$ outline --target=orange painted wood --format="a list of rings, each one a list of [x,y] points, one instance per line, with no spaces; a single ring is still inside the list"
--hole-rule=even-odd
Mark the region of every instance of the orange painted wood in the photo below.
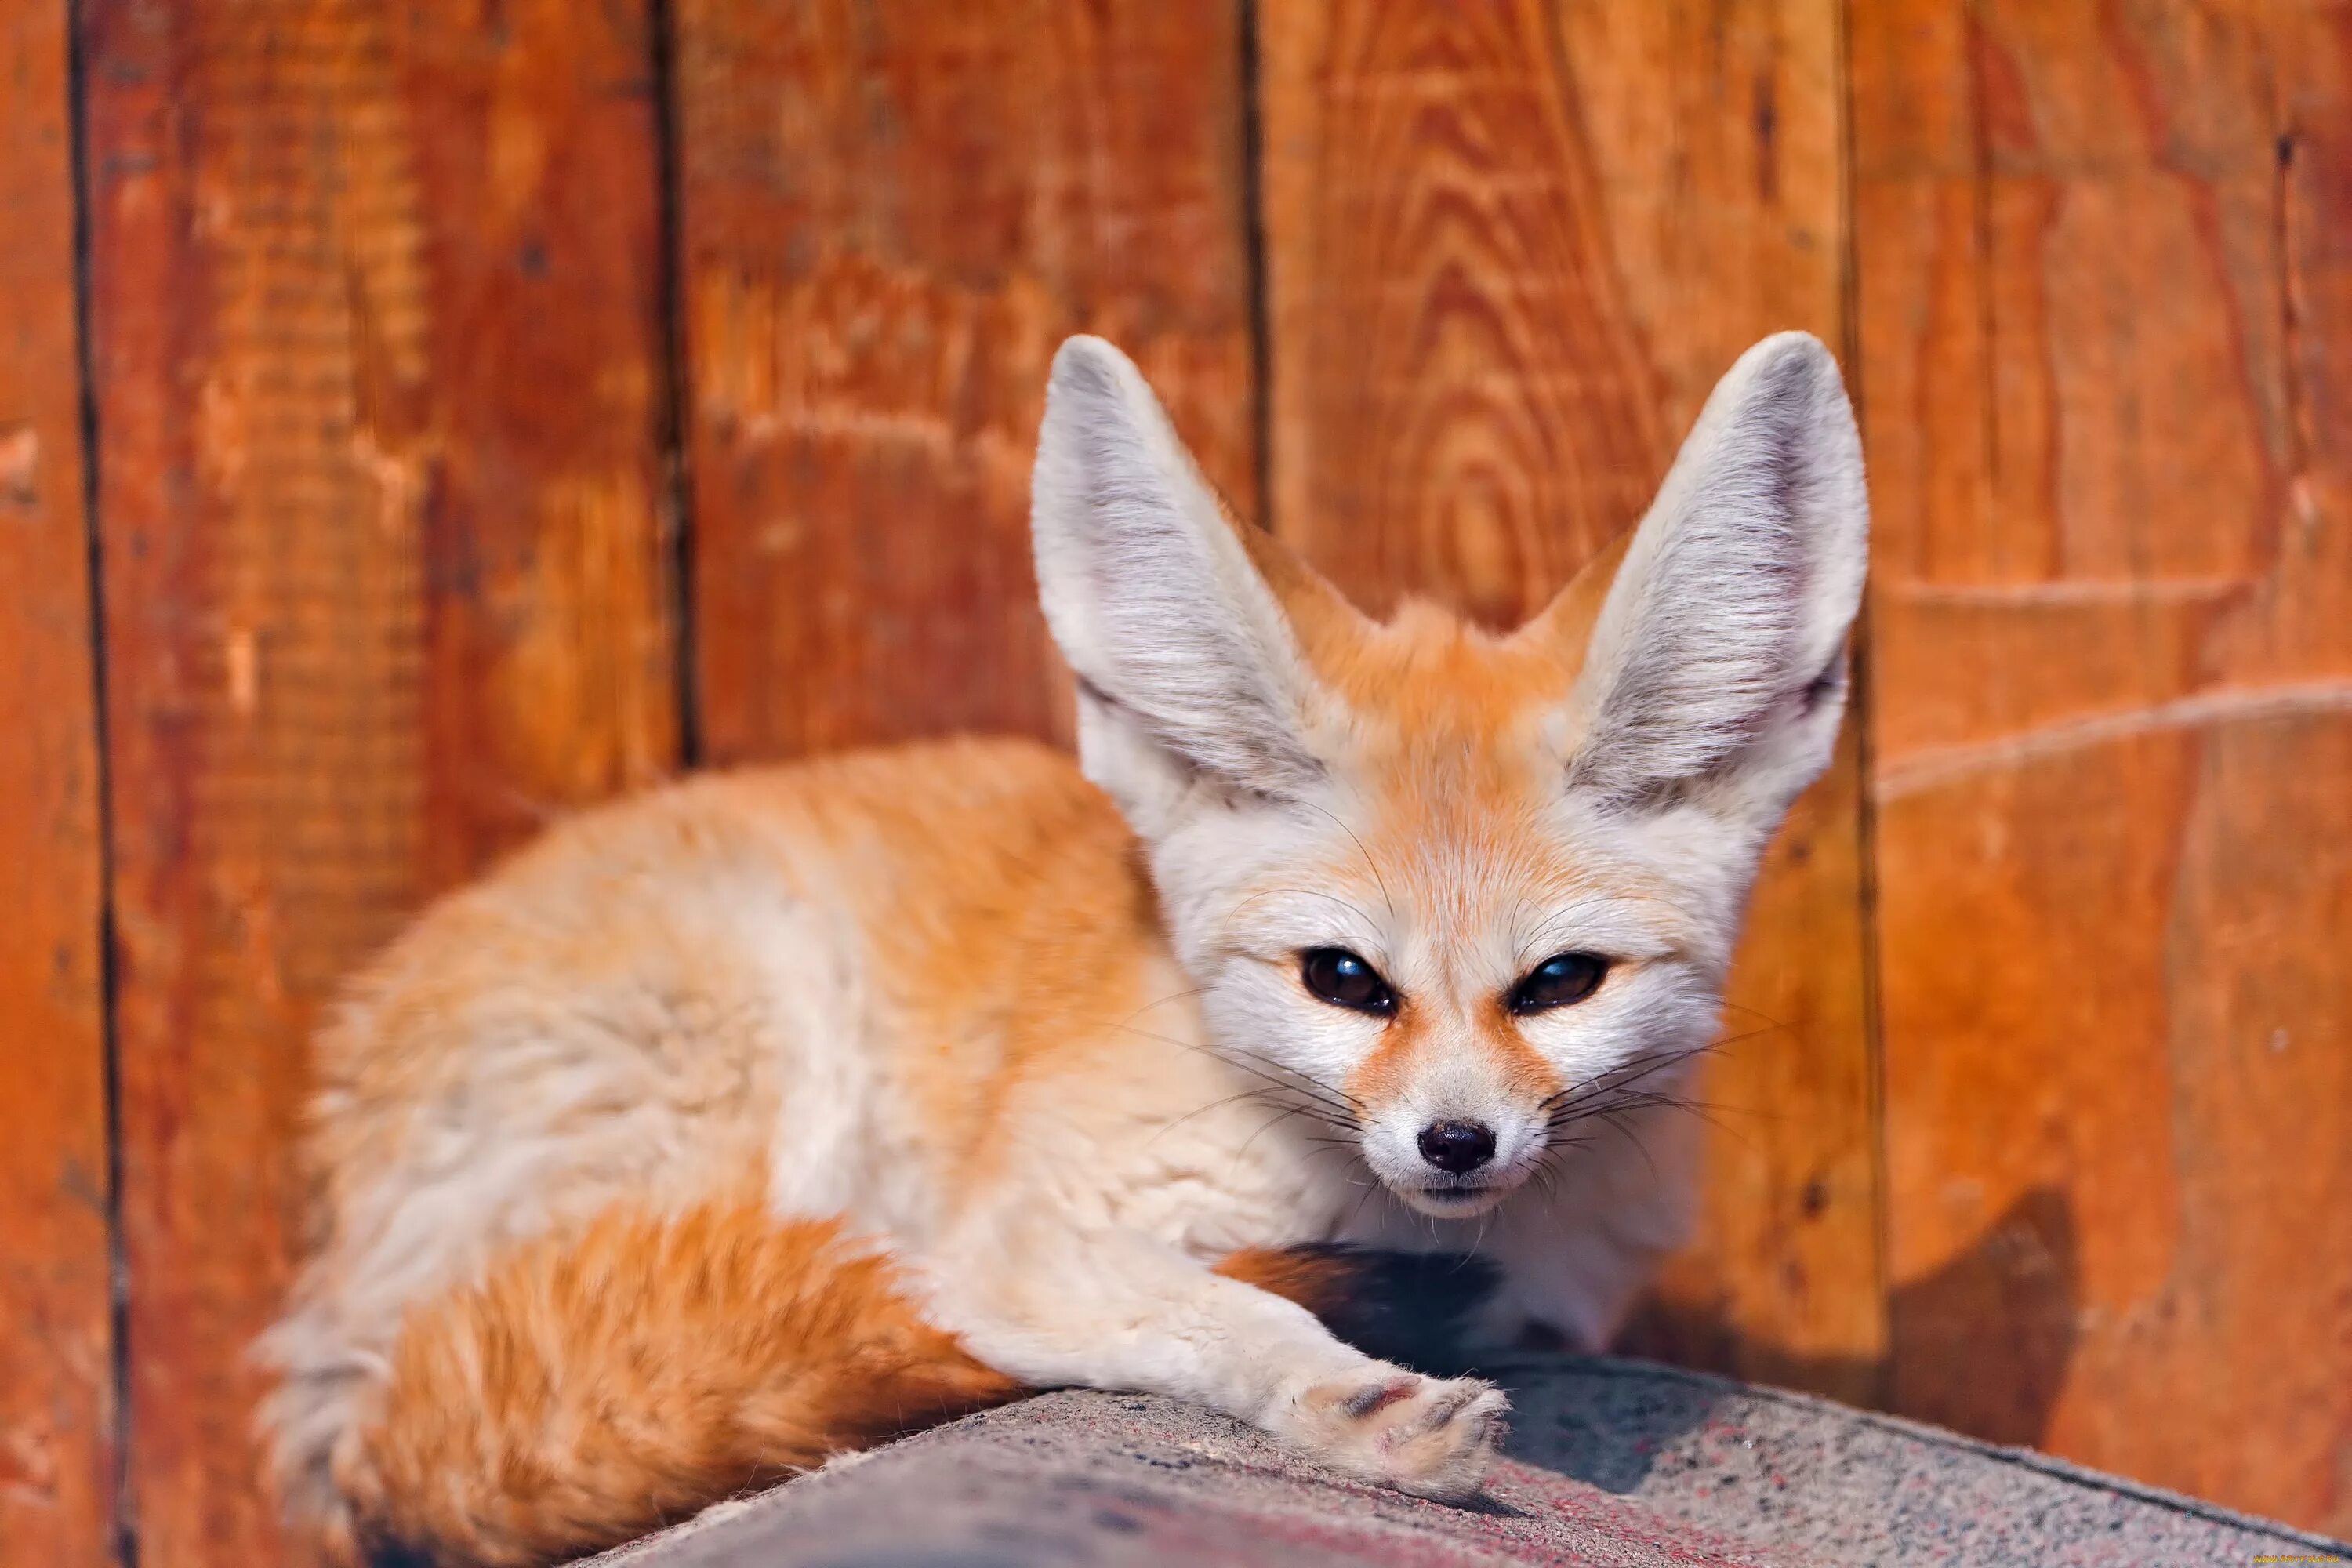
[[[2340,4],[2116,6],[2079,0],[1907,0],[1853,8],[1854,183],[1865,417],[1879,525],[1872,646],[1896,1402],[1900,1408],[2312,1526],[2352,1528],[2352,981],[2342,960],[2352,904],[2352,10]]]
[[[103,878],[75,287],[75,195],[68,78],[67,6],[52,2],[0,6],[0,79],[9,89],[0,123],[0,865],[7,868],[7,896],[0,901],[0,1557],[72,1568],[112,1562],[114,1418],[101,944]]]
[[[1838,16],[1825,0],[1743,0],[1738,4],[1427,5],[1399,0],[1259,6],[1272,396],[1271,459],[1274,522],[1361,602],[1379,607],[1409,591],[1442,596],[1495,624],[1516,623],[1640,512],[1713,381],[1755,337],[1792,325],[1840,339],[1843,243]],[[1804,801],[1772,854],[1725,1021],[1731,1044],[1707,1079],[1725,1130],[1711,1141],[1705,1241],[1675,1268],[1642,1332],[1643,1347],[1854,1396],[1875,1387],[1884,1340],[1860,891],[1857,750],[1851,739],[1827,780]]]
[[[1242,48],[1235,6],[1143,0],[1000,0],[969,5],[681,0],[677,9],[685,329],[688,345],[697,657],[703,739],[711,761],[800,752],[953,729],[1063,733],[1066,685],[1036,609],[1027,532],[1028,479],[1047,362],[1064,334],[1087,329],[1118,341],[1150,375],[1212,477],[1246,514],[1255,510],[1255,409],[1245,228]]]
[[[642,8],[530,0],[405,8],[349,0],[101,0],[85,9],[114,821],[123,1226],[129,1273],[131,1501],[145,1563],[246,1568],[277,1560],[273,1512],[255,1486],[249,1338],[270,1317],[301,1222],[304,1188],[290,1155],[308,1029],[334,984],[420,901],[551,813],[662,772],[675,751],[661,499],[664,370],[655,51]]]

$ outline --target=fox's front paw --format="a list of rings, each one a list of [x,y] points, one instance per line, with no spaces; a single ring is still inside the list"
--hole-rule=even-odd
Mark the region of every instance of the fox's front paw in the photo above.
[[[1455,1501],[1475,1495],[1503,1430],[1509,1402],[1501,1391],[1478,1379],[1438,1380],[1391,1366],[1374,1363],[1361,1375],[1314,1384],[1292,1398],[1277,1417],[1276,1433],[1317,1460],[1349,1474],[1422,1497]]]

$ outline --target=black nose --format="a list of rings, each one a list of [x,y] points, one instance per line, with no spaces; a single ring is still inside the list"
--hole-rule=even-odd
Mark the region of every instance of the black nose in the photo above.
[[[1433,1123],[1423,1129],[1417,1139],[1420,1151],[1431,1164],[1454,1174],[1464,1174],[1483,1166],[1491,1160],[1496,1148],[1494,1131],[1482,1123],[1459,1121],[1445,1121]]]

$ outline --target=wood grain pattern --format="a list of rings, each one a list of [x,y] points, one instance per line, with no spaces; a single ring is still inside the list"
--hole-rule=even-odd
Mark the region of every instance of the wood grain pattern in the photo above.
[[[1405,592],[1441,596],[1495,624],[1515,624],[1641,510],[1712,382],[1755,337],[1796,325],[1839,341],[1843,233],[1836,8],[1812,0],[1710,5],[1273,3],[1259,7],[1273,406],[1271,466],[1276,524],[1363,604],[1381,606]],[[1726,1131],[1712,1142],[1706,1240],[1675,1268],[1645,1328],[1644,1347],[1856,1397],[1875,1387],[1884,1337],[1864,991],[1856,746],[1851,742],[1774,847],[1733,992],[1726,1033],[1741,1037],[1709,1075]]]
[[[1879,527],[1874,649],[1896,1405],[2309,1526],[2352,1526],[2351,1339],[2352,1005],[2338,960],[2352,899],[2352,417],[2351,11],[2340,5],[2127,5],[1910,0],[1853,10],[1854,153],[1861,337]],[[1971,1290],[1906,1302],[1904,1286],[1973,1250],[1996,1260]]]
[[[1046,364],[1064,334],[1087,329],[1113,337],[1145,367],[1211,476],[1244,512],[1255,511],[1255,411],[1244,216],[1241,52],[1234,5],[1011,0],[961,5],[682,0],[677,12],[686,332],[690,362],[698,668],[703,738],[711,761],[799,752],[952,729],[1060,733],[1067,729],[1066,684],[1036,610],[1027,538],[1027,486]]]
[[[0,127],[0,866],[7,867],[8,890],[0,909],[0,1556],[68,1568],[112,1561],[114,1417],[101,943],[103,875],[75,282],[75,199],[68,85],[67,8],[60,3],[0,6],[0,78],[8,101]]]
[[[275,1560],[273,1517],[255,1487],[247,1342],[272,1311],[303,1201],[289,1153],[307,1027],[333,983],[424,897],[551,812],[659,772],[674,752],[659,501],[662,362],[653,50],[642,10],[537,0],[409,8],[354,0],[190,3],[110,0],[87,7],[96,381],[101,424],[118,924],[122,1213],[130,1282],[131,1500],[144,1562],[244,1568]]]

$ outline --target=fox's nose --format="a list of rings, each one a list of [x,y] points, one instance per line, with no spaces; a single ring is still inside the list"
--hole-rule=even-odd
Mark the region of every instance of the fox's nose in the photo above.
[[[1462,1121],[1441,1121],[1425,1127],[1417,1137],[1420,1152],[1431,1164],[1454,1174],[1465,1174],[1487,1163],[1495,1153],[1496,1143],[1494,1131],[1483,1123]]]

